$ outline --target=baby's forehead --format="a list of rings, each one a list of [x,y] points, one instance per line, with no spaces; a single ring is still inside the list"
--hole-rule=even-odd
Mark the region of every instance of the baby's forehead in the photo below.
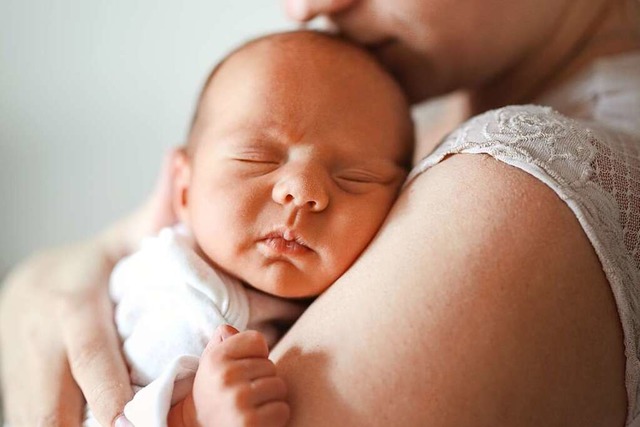
[[[240,72],[246,75],[248,70],[253,77],[278,77],[278,71],[295,68],[309,74],[328,72],[337,73],[353,71],[355,69],[366,70],[369,78],[380,84],[389,86],[400,94],[401,90],[393,80],[372,55],[363,49],[346,40],[334,35],[313,31],[300,30],[291,32],[271,34],[250,41],[231,52],[218,64],[209,77],[203,89],[203,95],[221,74],[234,75]]]

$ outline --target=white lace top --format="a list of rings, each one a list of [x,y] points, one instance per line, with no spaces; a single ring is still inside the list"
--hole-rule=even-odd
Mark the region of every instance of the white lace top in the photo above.
[[[573,211],[597,253],[614,295],[624,332],[626,355],[626,386],[628,397],[627,425],[640,426],[640,132],[640,52],[600,60],[583,73],[554,92],[538,100],[540,105],[511,106],[491,111],[471,119],[445,138],[439,146],[416,166],[410,175],[408,181],[440,161],[448,154],[463,153],[484,153],[527,172],[548,185]]]

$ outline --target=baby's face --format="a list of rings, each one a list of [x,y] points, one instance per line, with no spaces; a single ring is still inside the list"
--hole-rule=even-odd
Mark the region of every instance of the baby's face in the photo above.
[[[304,297],[320,294],[351,265],[374,236],[392,205],[405,176],[401,163],[406,160],[411,129],[407,108],[395,84],[371,63],[346,48],[333,46],[305,47],[304,43],[292,42],[283,47],[265,43],[235,55],[223,66],[203,96],[191,136],[196,148],[177,182],[184,196],[181,217],[190,227],[202,252],[216,265],[260,290],[282,297]]]

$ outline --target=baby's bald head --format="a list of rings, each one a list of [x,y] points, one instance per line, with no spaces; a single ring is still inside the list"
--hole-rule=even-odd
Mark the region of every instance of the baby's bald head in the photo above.
[[[259,92],[249,89],[256,86],[266,89],[264,93],[288,91],[294,108],[309,109],[315,102],[315,92],[343,91],[349,86],[359,86],[363,96],[369,97],[367,109],[386,103],[388,108],[394,110],[397,120],[398,141],[388,141],[402,150],[402,162],[405,167],[410,166],[413,149],[413,126],[411,121],[409,105],[400,87],[372,55],[359,47],[337,36],[314,31],[293,31],[267,35],[250,41],[235,49],[216,66],[207,78],[200,95],[192,122],[187,145],[188,155],[193,155],[202,137],[202,130],[214,124],[230,97],[246,96],[251,98]],[[285,108],[274,102],[271,108],[275,111],[282,110],[282,120],[286,120]],[[371,123],[371,132],[378,132],[381,123]],[[314,117],[320,121],[322,112],[315,112]],[[270,102],[262,97],[254,102]],[[342,108],[338,104],[327,108]]]
[[[190,228],[202,253],[223,270],[262,291],[283,297],[305,297],[318,295],[339,277],[357,257],[376,233],[394,202],[406,176],[411,157],[413,131],[407,102],[396,83],[366,52],[335,37],[311,32],[294,32],[267,36],[248,43],[227,57],[208,79],[199,101],[189,139],[190,156],[181,156],[177,162],[174,186],[174,206],[179,218]]]

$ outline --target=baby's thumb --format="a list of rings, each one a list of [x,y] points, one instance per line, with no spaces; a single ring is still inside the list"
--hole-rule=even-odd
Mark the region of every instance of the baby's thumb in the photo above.
[[[232,326],[227,324],[224,324],[217,327],[211,340],[212,343],[219,343],[240,332]]]
[[[231,337],[239,333],[237,329],[232,326],[227,324],[224,324],[217,327],[208,343],[207,344],[202,355],[204,359],[206,354],[214,352],[214,353],[218,351],[218,347],[222,342]]]

